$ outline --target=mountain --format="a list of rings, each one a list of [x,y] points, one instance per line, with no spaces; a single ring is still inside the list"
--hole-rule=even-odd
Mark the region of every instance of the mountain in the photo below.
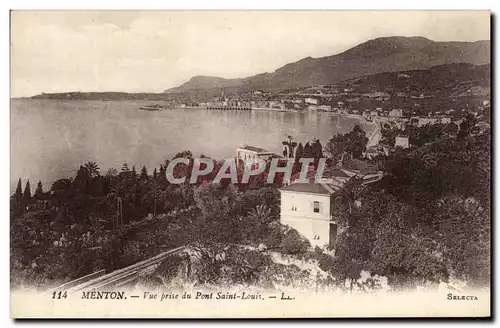
[[[276,92],[282,90],[315,85],[333,84],[351,78],[384,72],[390,72],[414,70],[424,70],[436,66],[453,63],[468,63],[476,65],[490,64],[490,41],[462,42],[436,42],[423,37],[384,37],[370,40],[339,54],[318,58],[308,57],[293,63],[288,64],[271,73],[265,73],[241,79],[225,79],[217,77],[196,76],[180,86],[166,90],[165,93],[219,93],[221,88],[228,92],[242,92],[260,89]]]
[[[206,76],[195,76],[187,82],[176,88],[175,92],[168,92],[171,93],[180,93],[192,91],[200,91],[215,88],[219,89],[232,87],[240,85],[244,79],[227,79],[218,77]]]

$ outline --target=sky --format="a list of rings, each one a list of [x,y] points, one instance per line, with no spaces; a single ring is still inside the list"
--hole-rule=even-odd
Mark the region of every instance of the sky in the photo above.
[[[336,54],[373,38],[385,36],[422,36],[437,41],[473,41],[490,39],[490,13],[486,11],[317,11],[12,11],[11,16],[11,97],[30,96],[44,92],[97,91],[162,92],[166,89],[180,85],[196,75],[205,75],[235,78],[273,71],[286,64],[307,57],[321,57]]]

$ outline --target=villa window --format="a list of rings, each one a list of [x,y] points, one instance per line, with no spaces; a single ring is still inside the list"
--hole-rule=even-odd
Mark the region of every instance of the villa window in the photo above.
[[[320,205],[318,201],[314,201],[313,204],[313,209],[314,213],[319,213],[320,211]]]

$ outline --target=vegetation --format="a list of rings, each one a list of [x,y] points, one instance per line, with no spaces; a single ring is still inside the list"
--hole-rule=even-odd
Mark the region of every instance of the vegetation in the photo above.
[[[358,195],[353,211],[340,211],[339,216],[339,226],[346,227],[339,234],[334,258],[322,258],[321,265],[341,279],[358,279],[362,270],[388,277],[390,284],[397,288],[460,279],[472,287],[489,285],[490,275],[490,212],[490,141],[488,133],[477,135],[471,134],[471,129],[463,130],[472,122],[466,122],[456,137],[443,138],[447,128],[443,125],[434,126],[435,134],[429,134],[429,126],[414,130],[416,143],[422,146],[404,150],[399,148],[388,156],[375,159],[376,164],[385,171],[386,175],[378,184]],[[426,139],[425,143],[419,142],[420,138]]]
[[[357,123],[350,132],[346,134],[342,134],[338,133],[334,136],[329,141],[326,145],[325,150],[331,163],[331,164],[335,165],[345,158],[345,160],[349,159],[354,158],[358,159],[362,157],[364,151],[366,151],[366,147],[368,142],[368,139],[365,132],[362,127]]]
[[[207,183],[202,179],[196,184],[169,184],[165,174],[168,161],[151,175],[144,166],[139,174],[125,162],[120,171],[111,168],[104,176],[95,162],[87,162],[79,168],[74,178],[66,178],[55,181],[48,192],[44,192],[40,181],[32,198],[28,181],[23,193],[20,179],[19,185],[11,199],[11,262],[13,284],[53,284],[87,274],[100,269],[112,270],[126,266],[170,248],[195,242],[202,242],[208,245],[216,243],[238,243],[258,246],[262,242],[279,248],[282,234],[276,219],[279,209],[279,193],[275,187],[252,183],[248,185],[232,185],[223,180],[220,184]],[[174,177],[186,176],[190,171],[186,165],[177,165]],[[187,151],[173,156],[191,159],[189,166],[193,165],[191,152]]]
[[[458,279],[465,281],[471,286],[486,286],[490,279],[490,157],[491,149],[489,133],[477,134],[473,118],[469,116],[455,133],[446,125],[408,129],[414,148],[396,149],[388,155],[373,159],[373,164],[386,173],[383,179],[370,187],[350,193],[348,202],[337,207],[338,235],[334,256],[317,248],[313,253],[309,242],[292,229],[279,225],[279,182],[271,185],[264,184],[266,172],[245,184],[232,184],[223,180],[220,184],[206,183],[212,176],[201,178],[194,184],[170,184],[165,177],[168,160],[150,173],[145,166],[138,171],[124,162],[120,170],[110,169],[103,175],[96,162],[87,162],[80,167],[73,178],[58,179],[45,193],[40,180],[33,195],[28,180],[23,191],[21,179],[11,199],[11,275],[13,284],[54,284],[90,273],[99,269],[112,270],[126,266],[170,248],[189,244],[198,249],[200,264],[196,280],[200,283],[218,283],[225,277],[229,281],[241,283],[256,283],[269,265],[269,257],[253,250],[243,257],[233,256],[233,245],[245,245],[250,249],[277,250],[289,256],[316,259],[322,269],[336,278],[329,283],[345,286],[344,281],[350,281],[348,288],[354,288],[356,280],[367,271],[375,275],[371,279],[386,277],[394,288],[431,284]],[[366,137],[361,127],[355,126],[351,132],[333,137],[323,149],[333,166],[342,158],[360,158],[366,147]],[[318,159],[324,154],[319,140],[303,146],[300,142],[296,147],[297,156],[312,156]],[[187,177],[194,162],[191,152],[186,151],[173,156],[187,158],[189,163],[176,166],[174,177]],[[214,161],[214,172],[218,171],[221,163]],[[385,142],[390,143],[390,134],[386,131]],[[229,256],[220,259],[222,253]]]

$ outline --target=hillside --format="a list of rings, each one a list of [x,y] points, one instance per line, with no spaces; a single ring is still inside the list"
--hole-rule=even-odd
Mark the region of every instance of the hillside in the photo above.
[[[251,90],[262,89],[276,92],[281,90],[314,85],[332,84],[351,78],[384,72],[390,72],[414,70],[424,70],[435,66],[453,63],[468,63],[476,65],[488,64],[490,60],[490,41],[464,42],[437,42],[421,37],[385,37],[367,41],[342,53],[331,56],[316,58],[308,57],[293,63],[288,64],[271,73],[265,73],[241,79],[224,79],[217,77],[194,77],[179,87],[168,89],[165,93],[177,93],[182,92],[197,93],[201,91],[210,94],[223,88],[228,92],[242,92]]]
[[[461,95],[469,89],[472,91],[481,89],[489,93],[491,82],[490,77],[492,65],[488,64],[477,66],[465,63],[450,64],[435,66],[429,69],[379,73],[345,80],[335,85],[339,88],[351,88],[354,93],[366,93],[378,91],[382,91],[390,93],[405,92],[422,93],[432,95],[439,97],[456,97]]]

